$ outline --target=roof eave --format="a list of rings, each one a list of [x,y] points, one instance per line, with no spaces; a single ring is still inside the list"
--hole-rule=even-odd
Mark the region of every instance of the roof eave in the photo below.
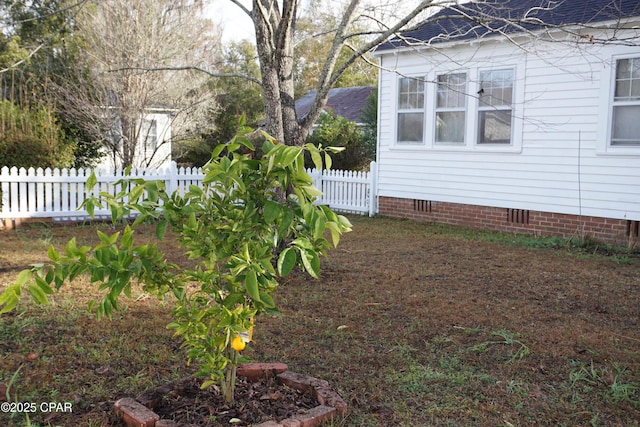
[[[640,31],[640,16],[632,16],[630,17],[622,18],[583,24],[578,23],[565,25],[557,27],[546,28],[524,32],[514,33],[510,34],[510,38],[519,40],[523,39],[530,38],[532,34],[540,34],[552,32],[565,33],[572,33],[587,29],[600,30],[604,30],[618,27],[622,30],[636,30]],[[457,46],[463,44],[476,44],[490,42],[495,42],[497,37],[501,37],[501,33],[491,33],[477,38],[464,38],[446,41],[435,40],[430,42],[417,40],[408,45],[380,50],[374,50],[371,54],[374,58],[379,58],[385,55],[409,52],[418,52],[433,48],[444,49]]]

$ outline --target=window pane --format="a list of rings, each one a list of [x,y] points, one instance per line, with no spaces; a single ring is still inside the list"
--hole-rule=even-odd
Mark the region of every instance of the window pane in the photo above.
[[[640,58],[634,58],[630,60],[631,64],[631,78],[634,79],[640,79]]]
[[[398,142],[423,142],[423,130],[424,124],[423,113],[398,113],[398,125],[397,136]]]
[[[635,58],[631,59],[621,59],[616,62],[615,100],[620,101],[629,101],[640,100],[640,58]]]
[[[423,108],[424,102],[424,82],[415,79],[407,78],[401,78],[399,83],[398,102],[398,109],[419,109]]]
[[[640,99],[640,79],[638,79],[632,81],[631,86],[630,95],[633,100],[637,100]]]
[[[492,143],[509,144],[511,137],[511,111],[481,111],[479,114],[479,134],[478,143]]]
[[[437,108],[459,108],[464,107],[465,103],[466,79],[466,73],[457,73],[455,74],[439,75],[437,79],[438,84],[437,89]]]
[[[612,145],[640,145],[640,105],[636,106],[616,106],[613,110],[613,130]]]
[[[144,141],[145,148],[150,149],[155,149],[157,144],[157,120],[143,120],[143,125],[141,130],[142,132],[142,137]]]
[[[408,108],[415,109],[422,109],[424,105],[424,94],[422,93],[414,93],[409,96],[409,104]]]
[[[513,97],[513,70],[499,70],[485,71],[480,73],[480,104],[483,106],[511,106]]]
[[[441,143],[464,143],[465,112],[440,112],[436,114],[436,142]]]
[[[631,75],[630,70],[630,60],[628,59],[622,59],[617,61],[616,68],[616,79],[629,79]]]
[[[627,98],[630,94],[630,89],[631,81],[629,80],[618,80],[616,83],[615,93],[615,97],[619,99],[622,98]]]

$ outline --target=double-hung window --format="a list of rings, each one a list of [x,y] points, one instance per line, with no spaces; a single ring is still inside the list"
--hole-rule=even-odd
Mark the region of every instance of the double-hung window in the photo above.
[[[616,60],[615,89],[613,101],[613,107],[611,145],[616,146],[640,146],[640,58],[627,58]]]
[[[514,78],[514,69],[502,69],[500,70],[494,70],[480,71],[479,76],[479,87],[478,96],[479,100],[478,109],[478,129],[477,144],[511,144],[512,138],[513,116]]]
[[[454,73],[437,76],[435,115],[435,143],[440,144],[464,144],[465,140],[466,116],[466,85],[467,77],[466,73]]]
[[[398,85],[397,136],[397,143],[422,143],[424,139],[424,81],[417,79],[404,77],[399,79]]]
[[[145,150],[155,150],[157,145],[157,120],[150,120],[144,119],[142,125],[142,136],[144,143]]]

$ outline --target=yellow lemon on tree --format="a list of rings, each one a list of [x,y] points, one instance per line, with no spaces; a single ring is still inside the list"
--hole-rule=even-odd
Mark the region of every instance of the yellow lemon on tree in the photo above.
[[[246,343],[244,339],[240,336],[235,336],[232,341],[231,343],[231,347],[235,350],[237,351],[241,351],[246,347]]]

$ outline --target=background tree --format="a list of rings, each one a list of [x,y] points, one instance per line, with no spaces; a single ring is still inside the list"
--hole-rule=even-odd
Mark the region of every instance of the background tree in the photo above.
[[[215,104],[216,108],[211,110],[211,130],[203,132],[201,137],[182,141],[175,144],[175,159],[180,163],[196,166],[202,166],[209,158],[213,148],[219,144],[227,142],[236,134],[240,117],[244,116],[246,125],[256,128],[264,117],[264,104],[262,96],[262,91],[259,81],[260,74],[255,47],[247,40],[233,42],[225,49],[222,57],[215,67],[217,71],[228,77],[210,79],[209,84],[213,87],[212,91],[215,95]]]
[[[74,123],[65,120],[60,114],[56,99],[51,90],[54,82],[65,67],[73,63],[77,49],[73,32],[73,20],[84,1],[74,2],[63,0],[34,0],[29,2],[10,0],[2,0],[0,4],[3,22],[2,32],[0,36],[0,83],[5,103],[2,108],[2,130],[0,136],[0,143],[3,147],[2,164],[12,166],[88,166],[96,153]]]
[[[228,0],[244,11],[252,19],[256,36],[256,45],[260,61],[263,96],[265,100],[265,126],[267,131],[278,139],[292,145],[301,145],[327,101],[329,91],[340,79],[351,65],[363,58],[366,53],[409,24],[420,13],[443,2],[432,0],[424,0],[401,16],[386,21],[392,25],[383,25],[382,21],[376,20],[372,11],[365,8],[360,0],[351,0],[345,3],[334,27],[329,30],[330,47],[322,60],[322,65],[316,85],[317,95],[311,110],[305,117],[298,120],[295,110],[295,88],[294,73],[296,61],[295,50],[295,34],[300,2],[296,0],[254,0],[250,9],[239,0]],[[368,30],[364,32],[360,28],[371,28],[364,22],[367,17],[372,18],[380,25],[377,31]],[[366,42],[356,47],[352,42],[366,36]],[[344,55],[345,48],[351,53]]]
[[[363,142],[366,155],[369,161],[375,160],[377,149],[377,138],[378,116],[378,93],[377,89],[373,90],[367,99],[366,105],[362,113],[361,120],[363,126],[361,130],[362,132]]]
[[[324,0],[311,0],[303,11],[296,23],[296,31],[294,35],[294,51],[296,60],[294,66],[295,93],[297,98],[316,88],[321,75],[324,62],[331,48],[333,35],[340,22],[340,16],[342,9],[333,7]],[[370,86],[375,84],[377,77],[377,70],[375,66],[361,58],[353,62],[345,71],[335,84],[334,87]],[[343,61],[350,55],[350,49],[343,45],[339,55],[339,61]],[[364,37],[354,37],[351,43],[356,47],[365,43]]]
[[[193,69],[206,67],[211,63],[218,38],[210,22],[203,17],[201,3],[185,0],[104,0],[93,2],[84,7],[77,18],[77,34],[83,40],[79,71],[66,69],[66,81],[57,88],[65,113],[74,121],[83,124],[83,130],[106,147],[115,164],[123,166],[146,166],[164,160],[156,158],[160,144],[150,156],[139,156],[145,130],[143,116],[151,108],[162,108],[174,112],[173,128],[176,138],[197,134],[205,122],[213,101],[206,83],[206,75]]]

